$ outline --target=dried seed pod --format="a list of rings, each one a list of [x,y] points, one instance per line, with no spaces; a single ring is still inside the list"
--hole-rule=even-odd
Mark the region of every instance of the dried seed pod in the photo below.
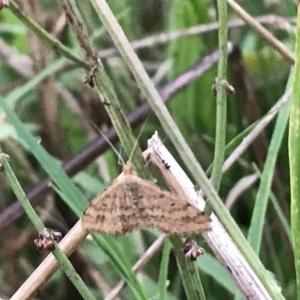
[[[187,238],[182,249],[183,252],[187,258],[193,261],[195,261],[200,255],[204,254],[204,249],[200,247],[198,247],[196,242],[195,240],[191,238]]]
[[[39,251],[45,250],[49,251],[53,251],[55,249],[55,245],[53,242],[53,241],[58,242],[60,241],[62,237],[62,233],[51,229],[45,228],[44,228],[42,232],[39,233],[38,238],[34,240],[34,242],[36,246]]]

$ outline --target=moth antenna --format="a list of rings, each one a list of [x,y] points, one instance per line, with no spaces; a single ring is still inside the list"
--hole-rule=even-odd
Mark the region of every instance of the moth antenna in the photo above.
[[[105,135],[99,127],[96,127],[97,130],[107,142],[115,153],[117,155],[118,159],[118,163],[120,163],[121,161],[122,166],[125,166],[126,163],[125,163],[123,158],[121,154],[117,150],[107,137]],[[148,118],[147,118],[142,126],[138,135],[136,139],[130,154],[128,160],[129,161],[131,161],[131,159],[135,150],[137,149],[139,140],[142,133],[146,124],[147,124]]]
[[[107,137],[105,135],[99,127],[96,128],[96,129],[107,142],[110,146],[113,151],[114,151],[118,158],[118,164],[120,161],[122,165],[123,165],[124,167],[125,163],[119,151],[117,151],[117,150]]]
[[[128,160],[131,161],[131,159],[135,150],[137,149],[138,145],[141,135],[144,130],[145,126],[146,125],[148,121],[148,117],[147,117],[140,130],[138,135],[136,139],[132,150],[129,156]]]

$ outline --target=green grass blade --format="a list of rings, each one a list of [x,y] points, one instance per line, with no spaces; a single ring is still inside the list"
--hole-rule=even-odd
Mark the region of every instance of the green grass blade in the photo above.
[[[159,283],[158,281],[159,289],[159,298],[160,300],[164,300],[166,299],[167,291],[167,285],[166,287],[168,271],[169,261],[170,252],[171,246],[168,240],[165,240],[161,262],[160,266],[159,277]]]
[[[296,43],[295,56],[296,54],[294,77],[292,92],[292,100],[290,116],[289,131],[289,156],[290,176],[291,198],[291,225],[293,244],[295,263],[296,276],[297,294],[297,299],[300,299],[300,237],[299,233],[300,229],[300,146],[300,123],[299,119],[300,113],[300,87],[299,83],[300,75],[300,6],[298,2],[296,36]]]
[[[283,213],[278,203],[278,201],[273,193],[270,194],[270,199],[274,208],[285,231],[288,237],[291,244],[292,245],[291,229],[287,219],[286,218]]]
[[[255,205],[253,213],[250,227],[248,233],[248,239],[250,244],[258,255],[260,249],[264,223],[268,202],[270,195],[275,165],[284,134],[287,126],[290,109],[290,103],[286,102],[279,113],[277,119],[265,164],[262,174],[259,187],[255,201]]]
[[[29,131],[24,128],[24,124],[20,121],[16,114],[6,105],[6,101],[2,98],[0,98],[1,101],[0,104],[4,111],[9,121],[15,128],[18,135],[27,145],[28,149],[30,149],[37,160],[60,190],[64,192],[72,201],[69,203],[67,203],[79,217],[82,213],[82,212],[86,206],[87,202],[84,196],[81,192],[71,181],[67,175],[63,172],[59,163],[39,145],[37,140]]]
[[[29,92],[33,90],[35,86],[48,76],[56,72],[62,68],[65,64],[67,60],[63,58],[53,62],[46,68],[25,84],[19,88],[15,89],[10,93],[6,96],[6,104],[10,106],[11,105],[16,101],[22,97],[23,97]]]
[[[285,224],[285,219],[280,209],[274,202],[274,195],[272,195],[271,188],[275,166],[278,154],[283,138],[287,126],[290,109],[290,102],[286,102],[283,106],[278,115],[275,126],[267,156],[265,166],[260,178],[260,183],[255,202],[254,210],[252,215],[251,224],[248,233],[248,239],[250,244],[253,248],[256,253],[259,253],[260,249],[263,231],[263,227],[267,209],[268,202],[269,198],[273,196],[272,201],[277,212],[281,217],[282,223]],[[238,294],[235,299],[242,299],[242,295]],[[288,83],[288,88],[290,85]]]
[[[236,291],[236,287],[232,280],[231,279],[228,273],[225,269],[215,257],[208,253],[203,254],[205,255],[199,257],[196,262],[196,263],[201,270],[206,274],[212,277],[217,282],[227,290],[231,293],[234,294]]]

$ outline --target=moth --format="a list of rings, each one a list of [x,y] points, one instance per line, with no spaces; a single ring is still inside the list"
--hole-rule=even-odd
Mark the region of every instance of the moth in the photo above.
[[[167,234],[184,236],[188,236],[210,230],[210,217],[185,201],[173,193],[162,189],[153,182],[142,179],[137,175],[129,161],[123,167],[123,173],[114,180],[112,184],[92,201],[85,211],[82,218],[82,227],[89,232],[97,232],[110,235],[120,235],[128,233],[138,228],[153,227]]]

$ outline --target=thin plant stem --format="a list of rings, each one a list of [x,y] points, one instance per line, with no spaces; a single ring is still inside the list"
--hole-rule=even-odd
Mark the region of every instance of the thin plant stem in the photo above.
[[[61,0],[71,27],[75,34],[86,56],[86,60],[90,62],[90,75],[87,75],[93,77],[94,84],[99,96],[99,100],[103,102],[104,106],[117,133],[120,141],[125,152],[130,159],[136,171],[141,172],[144,177],[150,177],[150,175],[146,168],[143,167],[142,153],[140,148],[136,144],[136,140],[132,132],[131,128],[121,107],[120,102],[116,94],[111,81],[106,72],[104,66],[90,42],[88,33],[84,24],[89,21],[85,19],[85,14],[79,15],[83,21],[83,24],[79,19],[78,10],[74,4],[72,3],[77,1]]]
[[[22,206],[27,215],[39,233],[44,230],[44,226],[42,222],[34,210],[27,198],[10,165],[7,158],[7,155],[3,153],[1,145],[0,147],[0,163],[2,167],[8,182],[13,190],[15,194]],[[53,254],[57,260],[68,277],[77,289],[78,291],[85,300],[95,300],[94,296],[91,293],[68,259],[62,251],[54,240],[52,240],[55,246]]]
[[[218,0],[217,3],[219,23],[218,39],[219,41],[219,53],[218,70],[216,82],[215,81],[216,87],[217,96],[216,107],[216,127],[215,144],[213,166],[211,180],[212,184],[216,191],[218,191],[220,186],[222,175],[222,166],[224,161],[225,153],[226,134],[227,106],[227,86],[228,84],[226,80],[227,62],[227,44],[228,40],[227,15],[227,6],[226,1],[222,0]],[[210,214],[212,211],[212,206],[208,201],[205,208],[205,213]]]

